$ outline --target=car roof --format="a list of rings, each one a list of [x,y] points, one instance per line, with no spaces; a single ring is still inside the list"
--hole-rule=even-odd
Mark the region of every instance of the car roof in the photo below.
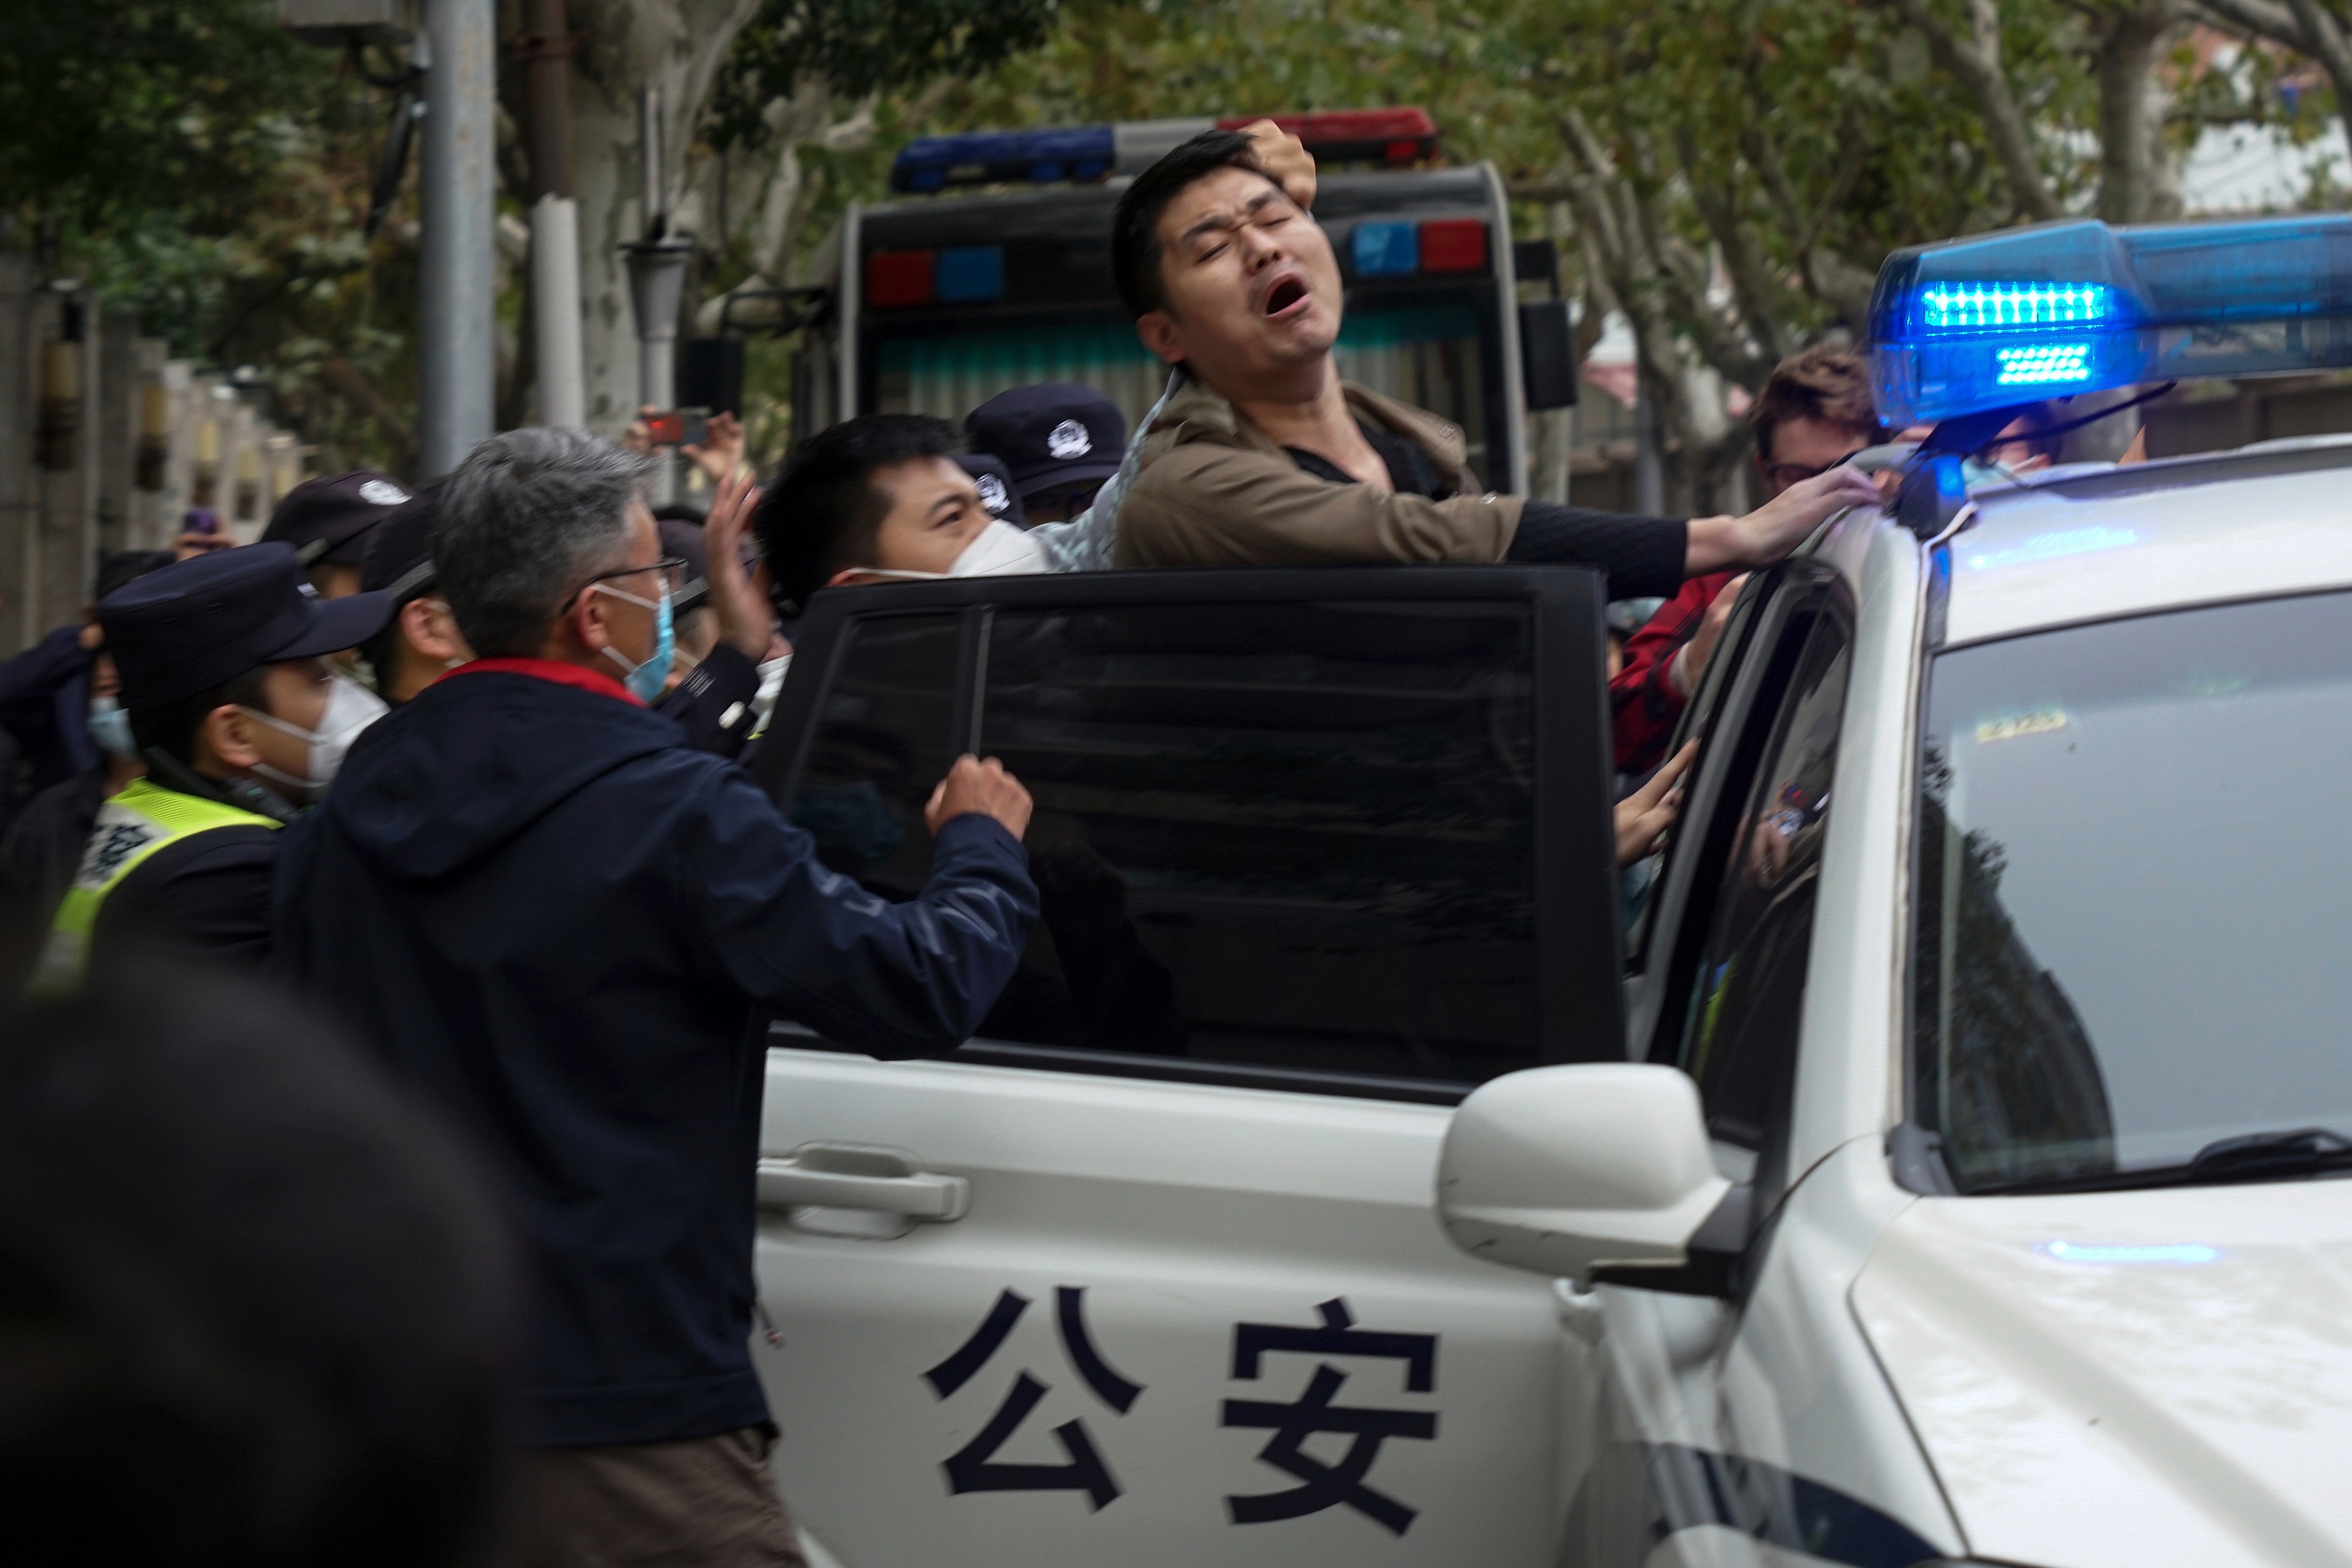
[[[2063,625],[2166,608],[2352,585],[2352,436],[2265,443],[2228,452],[2125,466],[2084,466],[1976,490],[1977,518],[1952,539],[1944,641],[1948,647]]]

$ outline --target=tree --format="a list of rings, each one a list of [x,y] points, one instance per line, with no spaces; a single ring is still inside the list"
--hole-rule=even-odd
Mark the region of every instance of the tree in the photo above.
[[[812,146],[854,144],[871,132],[874,94],[916,86],[947,69],[980,70],[1043,37],[1054,20],[1053,0],[572,0],[569,17],[577,37],[571,103],[583,245],[583,344],[589,418],[608,425],[623,420],[637,403],[637,336],[620,246],[644,237],[648,219],[640,193],[639,103],[646,87],[658,88],[662,108],[662,189],[676,227],[694,236],[703,280],[772,286],[784,282],[809,195],[802,153]]]
[[[328,447],[330,459],[396,464],[412,440],[404,410],[413,301],[413,221],[403,212],[372,245],[361,234],[371,165],[383,129],[384,100],[339,57],[304,46],[279,28],[269,0],[94,0],[86,5],[19,7],[0,71],[0,211],[35,237],[58,269],[91,283],[107,308],[133,313],[180,353],[227,366],[256,363],[285,421]]]

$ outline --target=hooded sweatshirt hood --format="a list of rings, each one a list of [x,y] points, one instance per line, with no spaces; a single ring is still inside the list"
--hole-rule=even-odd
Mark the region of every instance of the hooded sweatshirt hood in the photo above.
[[[446,678],[372,727],[356,742],[323,805],[361,854],[383,874],[403,881],[442,877],[493,854],[550,811],[599,778],[653,753],[676,750],[681,775],[698,770],[698,753],[684,752],[685,735],[676,721],[630,701],[520,673],[479,670]]]

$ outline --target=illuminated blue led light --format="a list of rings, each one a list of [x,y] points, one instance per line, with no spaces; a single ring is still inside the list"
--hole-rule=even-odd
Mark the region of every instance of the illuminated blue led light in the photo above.
[[[2084,1245],[2053,1240],[2041,1248],[2053,1258],[2071,1263],[2104,1264],[2172,1263],[2200,1265],[2218,1261],[2222,1255],[2218,1248],[2203,1244],[2170,1244],[2135,1246],[2115,1245]]]
[[[2118,319],[2122,310],[2114,289],[2091,282],[2021,283],[2023,282],[1934,282],[1917,292],[1920,325],[1937,331],[1982,330],[2018,326],[2103,324]]]
[[[2093,345],[2084,342],[2000,348],[1996,351],[1996,362],[2000,368],[1996,384],[2020,386],[2087,381],[2092,374],[2088,362]]]
[[[2130,546],[2138,542],[2137,533],[2130,530],[2102,526],[2091,526],[2038,534],[2018,545],[2003,549],[1972,553],[1966,558],[1972,570],[1986,570]]]
[[[2216,223],[2199,222],[2115,227],[2092,220],[2070,220],[1898,250],[1883,265],[1869,311],[1869,352],[1878,413],[1897,427],[2060,396],[2162,381],[2352,368],[2352,216],[2326,214]]]

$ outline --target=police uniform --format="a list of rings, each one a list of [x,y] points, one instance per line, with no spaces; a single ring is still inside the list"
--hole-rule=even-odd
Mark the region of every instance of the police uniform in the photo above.
[[[759,664],[722,638],[675,687],[651,706],[678,722],[695,749],[731,759],[740,754],[758,725],[756,700],[762,688]],[[656,524],[663,554],[686,560],[685,584],[673,601],[673,614],[680,617],[698,609],[711,609],[707,546],[703,525],[679,514],[658,516]]]
[[[159,944],[257,962],[268,955],[272,872],[289,807],[255,784],[205,779],[160,752],[149,752],[151,774],[105,803],[52,926],[33,984],[40,990],[71,989],[95,963],[127,946]],[[188,699],[265,664],[311,658],[351,647],[382,628],[390,608],[382,594],[321,600],[308,593],[291,546],[265,544],[211,553],[154,572],[100,601],[97,612],[121,680],[121,704],[133,713]]]

